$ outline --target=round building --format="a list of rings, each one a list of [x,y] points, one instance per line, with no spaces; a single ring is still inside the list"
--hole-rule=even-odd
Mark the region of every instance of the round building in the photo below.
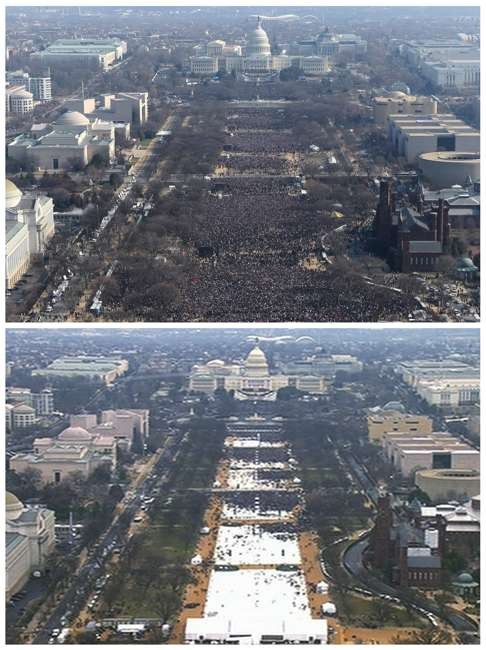
[[[463,152],[452,151],[448,152],[436,152],[424,153],[419,156],[419,165],[420,169],[424,175],[431,183],[440,188],[449,187],[458,184],[464,186],[468,177],[473,180],[480,177],[480,154],[473,152]]]
[[[472,498],[480,492],[480,473],[475,470],[462,469],[460,470],[438,469],[424,469],[416,472],[415,477],[415,484],[424,492],[428,495],[432,502],[436,503],[464,497]]]

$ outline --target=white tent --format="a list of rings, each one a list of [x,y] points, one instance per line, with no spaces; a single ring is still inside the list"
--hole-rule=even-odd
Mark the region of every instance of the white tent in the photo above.
[[[333,603],[330,602],[322,604],[321,609],[322,614],[332,616],[336,614],[336,607]]]
[[[316,586],[316,592],[322,594],[327,594],[328,592],[328,584],[324,581],[320,581]]]
[[[202,564],[202,560],[203,562],[201,555],[197,554],[191,559],[191,564],[195,566],[198,565]]]

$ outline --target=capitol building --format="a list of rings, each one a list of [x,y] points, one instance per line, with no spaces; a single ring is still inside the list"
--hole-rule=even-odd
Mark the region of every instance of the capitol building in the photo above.
[[[235,73],[242,80],[255,80],[270,79],[277,76],[280,71],[292,67],[297,68],[303,75],[316,76],[323,76],[329,72],[328,57],[320,55],[282,54],[272,54],[270,42],[259,16],[256,27],[247,35],[246,45],[231,45],[222,40],[214,40],[205,45],[196,46],[195,50],[196,54],[190,58],[190,70],[192,74],[199,76],[211,76],[220,72]]]
[[[234,391],[235,399],[244,400],[263,400],[272,401],[276,399],[277,392],[280,388],[293,387],[304,392],[315,394],[325,394],[330,379],[324,375],[284,374],[272,373],[265,354],[257,343],[243,362],[226,362],[219,359],[212,360],[203,365],[194,365],[191,370],[189,381],[189,387],[191,391],[210,394],[219,389]]]

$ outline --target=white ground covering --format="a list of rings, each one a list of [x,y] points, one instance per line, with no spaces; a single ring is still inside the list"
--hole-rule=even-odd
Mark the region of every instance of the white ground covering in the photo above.
[[[281,479],[273,481],[268,479],[264,480],[259,480],[257,470],[247,469],[237,469],[237,470],[230,468],[228,473],[227,484],[227,488],[235,490],[264,490],[281,489],[293,486],[291,481]]]
[[[278,519],[282,521],[285,521],[291,518],[291,512],[287,510],[262,510],[258,507],[252,508],[246,508],[235,505],[224,503],[222,513],[224,518],[230,520],[263,520],[267,519],[271,520]]]
[[[280,462],[254,462],[242,460],[232,459],[229,466],[232,469],[289,469],[288,463]]]
[[[327,643],[328,629],[327,620],[313,619],[307,617],[291,616],[284,619],[279,619],[270,614],[263,619],[241,619],[228,619],[220,617],[191,619],[187,620],[185,635],[186,643],[192,644],[201,642],[221,644],[226,643],[245,645],[259,645],[268,641],[268,637],[278,638],[280,642],[295,643],[316,643],[317,639],[321,645]]]
[[[225,445],[229,447],[242,448],[281,448],[286,446],[284,442],[278,442],[261,441],[257,439],[253,438],[239,438],[237,439],[229,440],[225,441]]]
[[[301,564],[301,558],[296,534],[269,532],[264,526],[254,525],[244,525],[240,526],[219,526],[214,559],[216,564],[242,565],[273,564]]]
[[[237,571],[212,571],[208,588],[204,618],[219,616],[229,619],[243,620],[264,619],[270,617],[284,620],[290,616],[306,617],[310,616],[304,576],[300,571],[287,572],[272,570],[241,570]]]

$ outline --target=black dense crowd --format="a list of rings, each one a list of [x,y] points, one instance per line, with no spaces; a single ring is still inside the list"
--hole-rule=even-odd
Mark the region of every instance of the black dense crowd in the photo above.
[[[329,232],[329,220],[302,193],[295,161],[299,138],[286,119],[285,108],[249,107],[238,106],[227,121],[226,145],[231,148],[218,160],[232,172],[215,179],[209,192],[204,187],[196,204],[188,205],[185,215],[186,231],[182,236],[191,254],[185,255],[184,272],[175,285],[176,294],[163,304],[156,318],[177,321],[362,321],[401,320],[416,308],[416,299],[388,288],[369,284],[345,262],[347,257],[312,271],[306,260],[323,258],[322,237]],[[235,152],[232,141],[240,137],[265,144],[265,148],[255,145],[255,151]],[[156,314],[157,286],[149,297]],[[183,229],[178,220],[172,224],[175,233]],[[177,201],[179,212],[186,199],[183,194]],[[144,318],[151,320],[150,312],[144,312]]]

